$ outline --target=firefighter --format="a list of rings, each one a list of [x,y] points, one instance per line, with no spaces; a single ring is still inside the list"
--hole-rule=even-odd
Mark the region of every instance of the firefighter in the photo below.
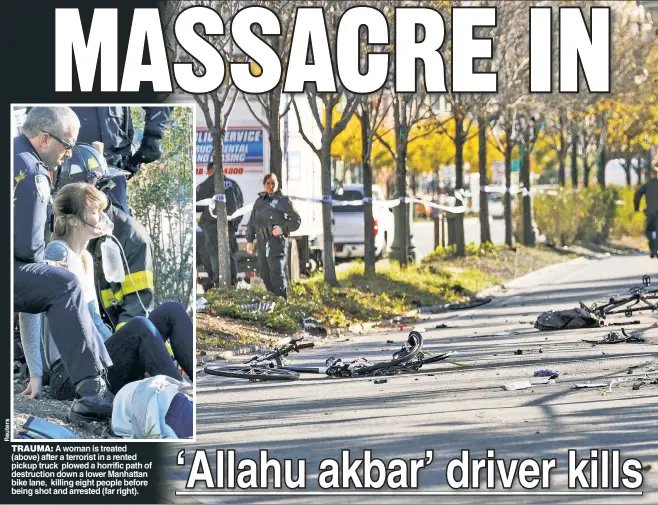
[[[114,225],[112,234],[117,238],[125,254],[124,267],[129,274],[122,283],[107,282],[101,268],[95,268],[95,283],[101,313],[106,323],[110,324],[115,331],[133,318],[139,316],[147,316],[154,308],[153,258],[152,242],[145,228],[131,216],[123,211],[118,205],[111,203],[105,211]],[[85,182],[93,184],[99,189],[107,193],[113,189],[116,180],[124,176],[126,171],[108,166],[102,154],[92,146],[80,143],[73,151],[71,158],[65,161],[55,174],[56,190],[72,182]],[[90,241],[89,250],[97,265],[102,265],[101,238]]]
[[[643,196],[646,196],[646,205],[645,214],[646,218],[645,225],[645,231],[648,239],[651,258],[658,257],[658,166],[658,162],[654,162],[654,166],[649,172],[650,179],[637,190],[634,196],[634,203],[635,211],[639,212],[640,203]]]
[[[202,259],[210,264],[203,264],[216,288],[219,284],[219,263],[218,246],[217,219],[211,215],[208,206],[197,207],[197,212],[201,212],[199,224],[203,232],[207,255],[203,255]],[[236,235],[243,216],[239,216],[228,222],[228,230],[230,254],[231,285],[236,285],[238,269],[236,254],[239,249]],[[224,177],[224,188],[227,216],[231,215],[244,205],[243,195],[238,185],[234,180]],[[197,187],[196,194],[197,201],[213,197],[215,193],[214,184],[214,164],[211,160],[207,168],[208,178]]]
[[[128,176],[118,176],[113,179],[115,185],[107,193],[113,204],[125,213],[131,214],[126,201],[126,180],[136,174],[142,163],[150,163],[157,160],[161,157],[160,143],[169,121],[170,107],[143,107],[145,114],[145,126],[142,140],[138,149],[133,154],[133,144],[134,130],[130,107],[91,107],[81,106],[72,108],[79,118],[81,125],[78,141],[84,143],[102,142],[104,146],[104,154],[108,165],[129,171]]]
[[[265,191],[260,193],[258,198],[254,203],[247,229],[246,237],[248,254],[253,254],[253,240],[257,239],[259,270],[259,274],[266,286],[267,290],[276,295],[287,298],[287,283],[285,267],[288,249],[288,236],[300,227],[301,218],[295,209],[290,199],[282,194],[278,187],[278,180],[276,174],[270,173],[265,176],[263,182]]]
[[[14,266],[14,311],[36,316],[43,312],[47,315],[54,341],[61,355],[62,362],[74,385],[75,397],[70,411],[73,418],[85,420],[105,420],[111,416],[113,397],[104,378],[107,368],[113,364],[85,304],[80,282],[72,273],[53,262],[46,262],[44,254],[45,245],[44,232],[51,195],[51,182],[49,172],[70,156],[78,135],[79,121],[69,107],[35,107],[27,115],[20,135],[14,139]],[[31,377],[25,395],[31,395],[31,390],[42,377]]]

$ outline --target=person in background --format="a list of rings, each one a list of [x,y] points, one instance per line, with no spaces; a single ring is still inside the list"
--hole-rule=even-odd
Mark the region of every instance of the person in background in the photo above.
[[[295,209],[290,199],[282,194],[278,187],[278,180],[276,174],[270,173],[265,176],[263,181],[264,189],[254,203],[247,229],[246,237],[248,254],[253,254],[253,240],[257,240],[259,268],[259,275],[265,283],[267,290],[278,296],[287,298],[286,264],[288,248],[288,238],[292,232],[296,231],[301,225],[301,218]]]
[[[70,156],[78,136],[79,120],[69,107],[33,107],[26,116],[21,135],[14,139],[14,186],[13,190],[14,222],[13,278],[14,282],[14,310],[20,313],[21,334],[30,329],[43,311],[49,319],[53,339],[60,351],[62,366],[70,378],[74,399],[71,409],[71,417],[83,420],[104,420],[111,417],[113,398],[104,376],[112,362],[86,306],[82,286],[77,277],[66,269],[64,263],[46,259],[44,251],[47,208],[51,200],[51,185],[50,172]],[[32,374],[25,394],[30,395],[41,386],[41,375]]]
[[[53,202],[54,220],[53,240],[45,248],[46,259],[61,262],[80,282],[87,311],[100,335],[100,345],[104,345],[113,362],[107,371],[107,380],[110,390],[115,394],[124,386],[145,376],[166,375],[181,381],[176,367],[165,346],[166,341],[170,342],[175,356],[190,379],[194,377],[194,350],[192,321],[179,303],[163,303],[147,317],[135,317],[114,333],[102,322],[94,287],[94,264],[91,254],[87,251],[88,241],[111,232],[112,223],[103,210],[108,207],[107,197],[92,185],[85,183],[72,183],[63,187],[58,193]],[[41,345],[50,371],[50,392],[57,400],[70,400],[74,394],[72,382],[66,369],[62,364],[58,344],[52,340],[47,323],[43,332],[27,333],[23,336],[23,347],[31,374],[42,372]],[[35,398],[40,392],[34,388],[29,395]]]
[[[646,205],[645,214],[646,218],[645,225],[645,231],[648,239],[651,258],[658,257],[658,166],[658,162],[654,162],[654,166],[649,172],[649,181],[638,188],[634,196],[634,203],[635,211],[639,212],[640,203],[643,196],[646,198]]]
[[[217,219],[211,215],[208,206],[199,206],[196,211],[201,213],[198,226],[202,229],[207,252],[202,257],[207,272],[215,288],[219,282],[219,261]],[[231,285],[236,285],[238,269],[236,254],[239,248],[236,235],[243,216],[239,216],[228,222],[228,230],[230,254]],[[243,195],[237,183],[232,179],[224,177],[224,189],[226,201],[226,211],[228,217],[244,205]],[[215,193],[214,184],[214,162],[210,161],[207,169],[208,177],[196,188],[196,200],[198,201],[214,197]]]

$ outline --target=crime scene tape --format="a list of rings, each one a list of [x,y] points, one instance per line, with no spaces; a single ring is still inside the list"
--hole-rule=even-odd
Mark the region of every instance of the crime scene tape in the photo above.
[[[359,206],[368,203],[385,208],[393,208],[403,203],[417,203],[446,212],[456,214],[463,214],[466,210],[464,199],[471,194],[470,191],[455,190],[454,197],[462,204],[454,207],[438,204],[429,200],[405,196],[388,200],[375,200],[370,197],[366,197],[362,199],[346,200],[334,200],[331,195],[324,195],[320,198],[311,198],[292,196],[288,197],[293,201],[316,203],[329,203],[334,207]],[[533,187],[529,190],[521,186],[504,187],[496,186],[480,186],[480,190],[489,193],[497,193],[508,192],[512,194],[532,195],[539,193],[545,193],[551,195],[559,194],[552,189],[539,188]],[[204,199],[196,202],[196,206],[208,206],[211,217],[217,217],[214,211],[217,202],[225,202],[224,195],[216,195],[211,198]],[[237,210],[226,219],[230,221],[251,211],[255,202],[251,202]],[[567,190],[568,192],[577,190]]]

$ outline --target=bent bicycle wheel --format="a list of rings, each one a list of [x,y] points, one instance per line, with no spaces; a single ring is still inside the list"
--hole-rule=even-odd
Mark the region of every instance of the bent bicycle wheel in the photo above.
[[[261,381],[270,381],[297,380],[301,376],[296,372],[289,370],[282,369],[250,366],[209,366],[204,367],[204,372],[211,375],[242,379]]]
[[[396,352],[392,360],[362,367],[355,370],[353,375],[358,376],[367,375],[373,372],[384,369],[389,368],[393,369],[408,362],[417,356],[421,350],[423,345],[423,337],[418,331],[412,331],[409,335],[404,352],[400,351]]]
[[[423,365],[438,362],[446,359],[456,353],[453,351],[449,351],[437,355],[429,356],[422,356],[421,358],[421,362]]]

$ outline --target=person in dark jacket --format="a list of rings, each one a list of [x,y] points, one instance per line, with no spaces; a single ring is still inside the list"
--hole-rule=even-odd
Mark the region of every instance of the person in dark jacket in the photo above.
[[[125,253],[124,268],[132,274],[121,283],[112,283],[106,280],[102,267],[101,243],[105,239],[92,239],[89,244],[89,250],[95,262],[99,267],[95,269],[95,284],[101,313],[106,323],[116,330],[135,317],[146,317],[154,308],[153,253],[151,240],[145,228],[136,220],[112,202],[105,211],[113,225],[112,235],[117,238]],[[86,182],[95,186],[106,194],[120,174],[127,172],[108,165],[102,154],[92,146],[80,143],[73,151],[73,156],[64,162],[55,175],[55,191],[71,183]]]
[[[259,274],[266,286],[267,290],[276,295],[287,298],[287,282],[285,269],[288,249],[288,236],[300,227],[301,218],[295,209],[290,199],[278,190],[278,180],[275,173],[270,173],[264,177],[263,183],[265,191],[259,194],[258,198],[254,203],[247,229],[246,237],[248,254],[253,254],[253,240],[257,239],[259,270]]]
[[[217,219],[211,215],[208,206],[199,206],[196,211],[201,213],[199,224],[203,232],[207,252],[201,257],[204,261],[204,266],[214,286],[218,287],[219,277],[219,265]],[[224,177],[224,188],[227,216],[231,216],[236,211],[244,205],[243,195],[238,184],[232,179]],[[243,216],[239,216],[228,222],[228,231],[230,252],[231,284],[236,285],[238,269],[236,254],[239,248],[236,235]],[[196,194],[196,201],[215,197],[214,181],[214,164],[211,160],[207,168],[208,178],[197,187]]]
[[[646,216],[645,229],[649,244],[651,258],[658,257],[658,171],[658,163],[649,171],[650,180],[644,184],[636,191],[634,198],[634,203],[635,211],[639,212],[640,203],[643,196],[646,198],[646,205],[645,214]]]
[[[133,145],[134,129],[130,107],[94,107],[80,106],[72,108],[79,118],[81,125],[78,141],[89,144],[101,141],[104,145],[104,155],[109,165],[131,172],[129,176],[118,176],[113,179],[114,185],[107,193],[113,204],[119,207],[125,214],[131,214],[126,201],[127,178],[137,173],[142,164],[154,162],[161,157],[160,142],[169,123],[170,107],[143,107],[145,114],[145,124],[142,140],[138,149],[133,154]]]
[[[47,214],[52,192],[50,174],[62,161],[70,156],[78,135],[79,121],[69,107],[34,107],[27,115],[22,128],[22,134],[14,139],[14,186],[13,190],[14,224],[13,276],[14,280],[14,311],[27,314],[47,313],[53,338],[59,350],[63,364],[74,386],[75,396],[71,409],[71,416],[78,419],[108,419],[112,413],[113,396],[104,377],[112,361],[92,320],[84,301],[82,287],[76,276],[56,263],[45,259],[45,233]],[[40,381],[42,377],[32,377],[25,394],[30,396],[34,381]]]

